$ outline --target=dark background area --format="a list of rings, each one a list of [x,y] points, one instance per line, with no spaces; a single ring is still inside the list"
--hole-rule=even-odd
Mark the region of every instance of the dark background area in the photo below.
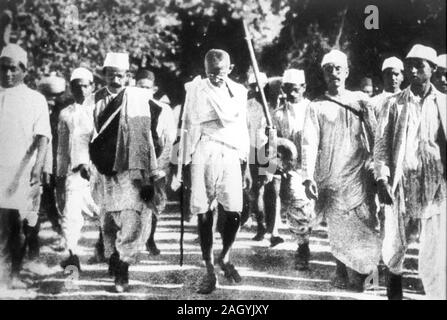
[[[195,1],[156,0],[152,1],[136,0],[16,0],[12,1],[0,0],[0,29],[3,42],[17,42],[29,52],[30,65],[27,83],[34,88],[37,80],[52,70],[68,79],[72,69],[81,65],[93,69],[101,77],[99,69],[108,50],[126,51],[130,53],[133,73],[139,68],[146,68],[155,72],[159,86],[170,98],[174,104],[181,103],[184,95],[183,84],[198,74],[203,74],[203,55],[212,47],[228,50],[236,67],[231,77],[241,82],[245,82],[250,64],[247,47],[240,18],[244,17],[252,33],[254,46],[261,70],[271,76],[280,76],[286,67],[296,67],[305,69],[308,85],[308,95],[313,98],[324,90],[319,63],[323,55],[332,48],[339,48],[348,54],[351,65],[348,87],[355,88],[362,76],[372,77],[380,86],[380,69],[383,59],[391,55],[404,56],[415,42],[433,46],[440,54],[445,52],[446,4],[445,0],[283,0],[231,0],[224,3],[217,0]],[[368,15],[364,12],[367,5],[376,5],[379,10],[379,30],[367,30],[363,24]],[[74,16],[75,25],[69,21]],[[73,6],[77,9],[73,15]]]

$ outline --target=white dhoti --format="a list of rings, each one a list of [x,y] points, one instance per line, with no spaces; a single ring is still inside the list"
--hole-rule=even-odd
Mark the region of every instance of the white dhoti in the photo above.
[[[40,202],[41,188],[39,182],[31,187],[30,182],[31,171],[36,161],[36,137],[41,136],[51,138],[51,132],[48,111],[48,106],[44,96],[36,91],[29,89],[24,83],[12,88],[0,88],[0,208],[18,210],[22,220],[26,219],[29,226],[36,226]]]
[[[93,200],[91,193],[89,181],[88,181],[81,177],[80,172],[77,172],[68,176],[65,183],[65,206],[63,212],[62,227],[64,236],[68,249],[72,251],[73,254],[78,254],[78,243],[81,237],[81,232],[84,222],[83,213],[84,213],[92,217],[99,214],[99,209]]]
[[[32,166],[29,163],[27,166],[19,168],[15,167],[4,167],[0,166],[0,208],[9,209],[15,209],[19,211],[21,220],[27,220],[29,226],[34,227],[37,223],[40,200],[42,192],[42,188],[39,183],[32,186],[30,184],[30,175]]]
[[[110,257],[113,253],[115,249],[119,254],[121,260],[130,264],[135,264],[138,259],[138,252],[145,243],[150,234],[152,217],[152,210],[147,206],[141,213],[134,210],[126,210],[101,213],[101,225],[103,229],[104,239],[104,248],[106,257]]]
[[[135,183],[131,176],[131,171],[125,171],[112,176],[100,175],[101,195],[100,197],[102,201],[101,206],[103,211],[107,212],[127,210],[134,210],[140,212],[143,210],[146,205],[140,196],[140,188]]]
[[[342,262],[348,267],[362,274],[370,274],[375,271],[380,260],[380,246],[381,244],[379,236],[375,231],[370,220],[370,208],[364,203],[356,208],[348,211],[333,210],[326,213],[328,224],[328,232],[330,243],[332,253],[336,259]]]
[[[225,144],[204,135],[198,143],[192,158],[191,169],[191,210],[192,214],[206,213],[220,203],[226,211],[241,212],[243,203],[242,182],[241,167],[239,154],[237,150]]]
[[[152,210],[142,199],[140,195],[140,189],[132,178],[130,171],[124,171],[111,177],[100,175],[100,189],[102,194],[98,197],[101,199],[101,224],[104,238],[105,256],[109,258],[116,248],[120,256],[120,259],[130,264],[134,264],[137,260],[138,251],[149,235],[151,226]]]
[[[447,272],[446,257],[447,259],[446,232],[446,201],[433,208],[436,212],[432,215],[428,215],[422,218],[422,225],[419,258],[419,275],[421,278],[427,298],[438,300],[447,300],[447,295],[446,276]]]
[[[384,206],[384,225],[382,251],[382,258],[385,264],[393,274],[401,274],[406,251],[408,246],[406,232],[406,224],[402,214],[392,206]]]

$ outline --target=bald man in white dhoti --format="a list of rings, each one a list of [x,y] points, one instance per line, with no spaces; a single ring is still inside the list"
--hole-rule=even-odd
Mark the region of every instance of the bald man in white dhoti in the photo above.
[[[241,278],[234,266],[230,261],[230,250],[235,240],[240,224],[243,199],[243,178],[241,170],[242,163],[248,159],[249,147],[249,134],[247,124],[247,90],[241,85],[227,78],[232,69],[229,54],[223,50],[213,49],[205,55],[205,67],[207,78],[203,79],[196,77],[193,81],[186,84],[186,98],[183,116],[183,129],[188,132],[186,139],[181,140],[181,152],[186,155],[185,164],[191,163],[191,213],[198,216],[198,229],[202,252],[202,257],[206,267],[206,272],[199,286],[199,293],[208,294],[214,291],[216,287],[217,279],[214,269],[213,244],[213,212],[215,208],[219,207],[221,222],[219,230],[222,236],[223,248],[217,260],[218,264],[224,272],[226,278],[231,281],[240,282]],[[251,184],[250,170],[245,170],[244,181],[249,189]]]

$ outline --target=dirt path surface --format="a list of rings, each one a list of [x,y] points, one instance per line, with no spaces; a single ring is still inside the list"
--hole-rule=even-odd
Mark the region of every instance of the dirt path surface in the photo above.
[[[239,233],[233,252],[232,258],[243,279],[239,284],[228,283],[219,269],[217,290],[208,296],[195,293],[202,273],[201,255],[194,222],[185,223],[184,264],[180,268],[179,263],[180,217],[178,203],[170,203],[165,213],[161,216],[155,238],[161,252],[160,256],[151,256],[142,248],[139,264],[130,267],[130,292],[115,294],[113,279],[108,276],[106,263],[88,264],[94,252],[94,245],[98,236],[98,228],[95,222],[89,220],[83,228],[81,263],[82,272],[71,276],[64,273],[58,263],[65,257],[49,248],[56,238],[48,223],[43,224],[40,232],[41,246],[41,263],[37,268],[28,262],[24,264],[23,277],[31,286],[26,290],[0,290],[0,299],[142,299],[231,300],[235,299],[258,300],[272,299],[277,300],[327,299],[333,300],[350,299],[386,299],[382,271],[378,288],[361,293],[356,293],[332,288],[330,280],[336,266],[330,250],[325,228],[321,228],[313,232],[310,247],[312,254],[310,271],[295,271],[293,265],[296,245],[292,240],[285,225],[279,229],[286,242],[270,249],[268,237],[259,243],[251,240],[255,233],[255,225],[250,223],[244,226]],[[417,276],[417,246],[410,248],[405,263],[404,286],[404,299],[424,299],[421,281]],[[215,252],[219,252],[222,244],[218,235],[215,242]]]

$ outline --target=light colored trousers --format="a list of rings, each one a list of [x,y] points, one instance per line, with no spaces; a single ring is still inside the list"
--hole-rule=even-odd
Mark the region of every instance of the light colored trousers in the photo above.
[[[129,264],[136,264],[139,250],[149,237],[151,227],[152,215],[154,210],[148,207],[145,207],[142,212],[134,210],[126,210],[101,213],[101,223],[104,241],[105,256],[109,258],[115,250],[119,253],[120,260],[121,260]]]
[[[446,212],[445,202],[440,214],[436,214],[428,218],[422,218],[421,245],[419,253],[419,275],[421,278],[427,298],[439,300],[447,300],[447,288],[446,284],[447,280],[447,268],[446,261],[447,257],[446,234],[447,225],[446,224]]]
[[[397,209],[393,206],[387,206],[389,205],[383,207],[384,213],[384,224],[382,250],[382,260],[389,269],[391,273],[398,275],[402,273],[404,258],[408,246],[407,231],[407,223],[401,213],[397,212]]]
[[[422,218],[418,263],[419,267],[419,275],[422,281],[427,297],[431,299],[447,299],[446,293],[447,271],[446,261],[447,257],[446,234],[447,225],[446,222],[446,204],[444,200],[443,204],[433,205],[427,211],[435,214],[429,214]],[[390,206],[385,206],[385,218],[384,237],[382,251],[383,260],[391,272],[395,274],[401,274],[403,270],[403,264],[408,246],[407,231],[407,221]]]
[[[79,254],[79,250],[78,243],[81,237],[81,232],[84,222],[83,213],[84,213],[92,217],[99,214],[99,209],[92,198],[89,181],[81,177],[80,172],[77,172],[67,176],[65,184],[65,204],[63,212],[62,227],[64,237],[68,250],[71,250],[73,254]]]

